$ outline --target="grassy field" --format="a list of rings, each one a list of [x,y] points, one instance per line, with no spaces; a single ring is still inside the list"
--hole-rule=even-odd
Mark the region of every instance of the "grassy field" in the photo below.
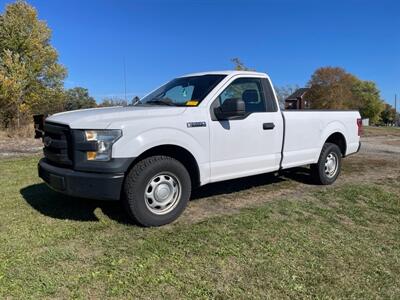
[[[395,136],[399,137],[400,135],[400,127],[381,127],[370,126],[366,127],[363,127],[363,136],[366,137],[386,136]]]
[[[192,223],[177,222],[164,228],[145,229],[130,225],[118,203],[74,199],[57,194],[41,183],[36,174],[37,156],[0,160],[0,298],[140,298],[144,299],[213,298],[400,298],[400,177],[361,184],[346,183],[336,187],[312,189],[302,194],[278,198],[258,206],[243,209],[233,215],[214,217]]]

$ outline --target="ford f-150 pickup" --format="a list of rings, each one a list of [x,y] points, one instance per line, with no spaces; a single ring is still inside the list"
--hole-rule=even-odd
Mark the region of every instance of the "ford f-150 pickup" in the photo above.
[[[361,120],[358,111],[323,111],[303,110],[281,111],[271,82],[267,74],[247,71],[221,71],[192,74],[176,78],[153,91],[132,106],[88,109],[55,114],[49,117],[37,128],[44,142],[44,156],[38,164],[39,175],[49,186],[58,191],[75,197],[122,201],[130,217],[142,226],[158,226],[172,222],[183,212],[189,200],[192,189],[209,183],[307,165],[317,184],[332,184],[340,173],[342,157],[358,152],[360,145]]]

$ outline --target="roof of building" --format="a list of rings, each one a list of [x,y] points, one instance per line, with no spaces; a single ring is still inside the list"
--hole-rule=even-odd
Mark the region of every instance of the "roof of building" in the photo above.
[[[310,89],[308,88],[299,88],[301,89],[297,89],[295,92],[285,99],[286,100],[297,100],[298,98],[302,98],[307,92]]]

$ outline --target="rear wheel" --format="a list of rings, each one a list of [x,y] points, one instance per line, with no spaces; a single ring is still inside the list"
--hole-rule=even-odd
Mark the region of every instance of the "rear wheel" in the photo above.
[[[191,191],[191,182],[189,174],[185,167],[178,161],[170,157],[164,156],[153,156],[144,159],[136,164],[127,175],[124,186],[122,200],[127,211],[134,221],[143,226],[160,226],[170,223],[180,216],[188,203]]]
[[[319,184],[326,185],[332,184],[336,180],[340,173],[341,169],[341,162],[342,154],[339,147],[335,144],[329,143],[325,143],[323,147],[317,164],[311,165],[311,173],[315,182]]]

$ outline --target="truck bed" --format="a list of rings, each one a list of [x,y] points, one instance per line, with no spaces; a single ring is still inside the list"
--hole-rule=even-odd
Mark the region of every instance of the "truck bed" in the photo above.
[[[357,121],[360,116],[359,111],[311,110],[289,110],[281,112],[284,118],[284,132],[282,168],[289,168],[317,162],[323,143],[327,140],[329,136],[335,132],[340,132],[346,140],[346,149],[344,154],[348,155],[356,152],[359,146],[359,141]]]

